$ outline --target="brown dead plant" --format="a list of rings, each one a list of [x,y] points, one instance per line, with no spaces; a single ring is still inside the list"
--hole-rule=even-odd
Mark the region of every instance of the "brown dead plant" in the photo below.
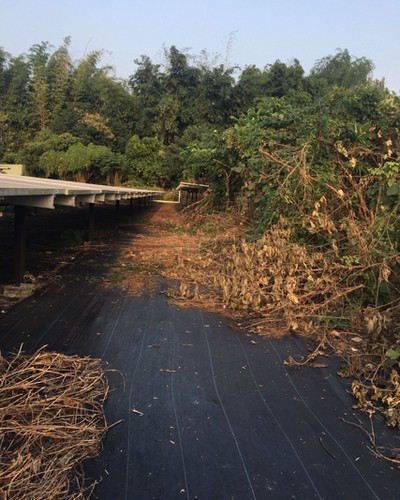
[[[88,499],[96,483],[89,484],[85,482],[81,467],[84,460],[99,454],[101,441],[107,430],[103,408],[103,404],[108,394],[108,384],[99,360],[87,357],[70,356],[40,350],[31,356],[24,355],[20,350],[8,359],[0,355],[0,497],[6,500],[22,499],[41,500],[45,498],[60,499]]]

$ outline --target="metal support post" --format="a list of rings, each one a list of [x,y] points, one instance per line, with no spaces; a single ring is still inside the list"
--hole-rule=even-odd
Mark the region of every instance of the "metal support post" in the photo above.
[[[15,256],[14,277],[15,283],[22,283],[25,272],[26,256],[26,226],[25,221],[26,211],[26,207],[21,205],[15,205],[14,214],[15,247]]]
[[[95,204],[90,202],[89,207],[89,219],[88,234],[88,238],[89,242],[93,241],[95,233]]]

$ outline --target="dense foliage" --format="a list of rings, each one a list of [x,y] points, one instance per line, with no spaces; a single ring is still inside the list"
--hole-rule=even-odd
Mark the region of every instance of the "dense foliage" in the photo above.
[[[55,51],[46,41],[33,46],[28,53],[13,57],[0,48],[0,162],[24,162],[32,175],[57,177],[96,182],[122,182],[170,187],[177,183],[185,174],[186,167],[182,159],[189,141],[205,129],[222,130],[232,123],[232,116],[237,116],[246,109],[235,84],[233,69],[220,65],[212,66],[206,62],[207,57],[192,63],[192,57],[173,46],[165,52],[164,67],[154,64],[146,55],[135,61],[136,68],[131,77],[124,81],[113,76],[110,68],[100,66],[101,51],[92,52],[79,61],[73,61],[69,51],[69,38]]]
[[[261,69],[254,66],[245,67],[242,71],[210,60],[206,52],[197,57],[173,47],[165,51],[163,64],[154,64],[147,55],[136,60],[132,76],[126,81],[113,77],[112,68],[101,66],[102,51],[95,51],[74,62],[69,51],[70,39],[66,38],[60,47],[54,48],[45,41],[32,46],[26,54],[12,56],[0,48],[0,162],[24,162],[31,174],[97,182],[122,182],[170,187],[182,180],[202,180],[213,184],[219,199],[230,205],[243,180],[236,170],[242,159],[231,147],[229,140],[230,128],[251,119],[251,112],[260,114],[262,105],[265,114],[281,106],[301,115],[306,107],[309,117],[316,111],[311,106],[330,106],[328,94],[335,88],[346,90],[357,99],[356,86],[366,84],[373,68],[372,62],[364,58],[354,60],[346,50],[318,61],[307,77],[297,59],[288,64],[278,61]],[[275,129],[285,125],[271,122]]]

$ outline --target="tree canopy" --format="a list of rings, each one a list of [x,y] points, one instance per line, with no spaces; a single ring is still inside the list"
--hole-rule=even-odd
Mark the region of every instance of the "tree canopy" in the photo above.
[[[240,130],[248,129],[249,139],[254,145],[252,163],[261,163],[258,140],[267,145],[265,134],[270,135],[279,130],[280,136],[276,141],[298,141],[307,131],[322,132],[328,122],[338,130],[345,121],[362,121],[391,120],[382,114],[382,102],[392,94],[370,78],[374,63],[364,57],[355,58],[345,49],[318,60],[308,76],[297,59],[286,63],[278,60],[262,68],[247,66],[241,71],[215,61],[209,63],[206,52],[198,57],[172,46],[164,51],[164,63],[156,64],[146,54],[134,61],[131,78],[122,80],[113,76],[109,67],[101,66],[102,50],[93,51],[75,62],[69,52],[70,40],[67,36],[60,47],[54,48],[47,42],[36,43],[24,54],[13,56],[0,48],[0,162],[24,162],[31,174],[82,179],[100,182],[117,182],[148,184],[171,187],[181,180],[199,180],[214,183],[215,192],[225,191],[221,200],[231,200],[247,181],[240,170],[243,163],[242,153],[249,157],[250,152],[232,147],[232,139]]]

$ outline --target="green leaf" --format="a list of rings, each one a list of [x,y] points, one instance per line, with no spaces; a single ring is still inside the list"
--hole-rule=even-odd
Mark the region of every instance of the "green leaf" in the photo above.
[[[385,354],[385,356],[392,360],[396,360],[400,358],[400,349],[388,349]]]
[[[232,171],[236,173],[242,173],[244,171],[244,167],[239,165],[238,166],[232,167]]]
[[[399,185],[395,183],[396,184],[394,184],[388,188],[386,192],[387,196],[393,196],[398,194],[399,192]]]

